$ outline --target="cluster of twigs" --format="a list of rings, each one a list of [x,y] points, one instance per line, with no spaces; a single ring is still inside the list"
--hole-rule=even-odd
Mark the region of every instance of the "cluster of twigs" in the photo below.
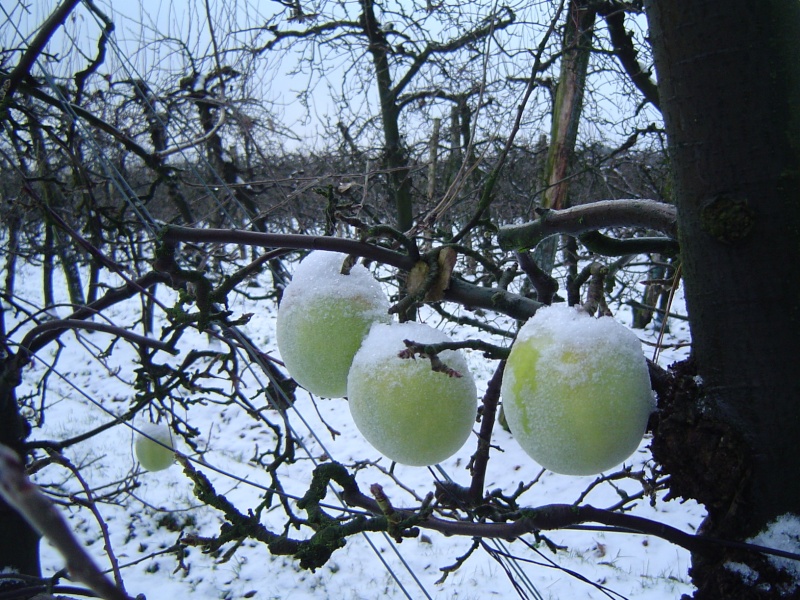
[[[25,572],[39,569],[37,559],[6,565],[24,572],[0,578],[0,599],[65,594],[130,600],[100,505],[133,497],[134,475],[106,495],[88,481],[83,468],[67,459],[66,450],[114,428],[132,427],[133,419],[146,414],[164,420],[191,450],[177,457],[199,501],[220,513],[220,533],[209,535],[180,531],[174,544],[147,557],[169,552],[184,569],[186,551],[194,546],[228,561],[247,539],[260,542],[273,554],[293,557],[303,569],[319,569],[352,535],[377,531],[398,542],[428,530],[474,538],[471,550],[444,569],[443,579],[481,548],[503,565],[516,558],[499,544],[529,537],[557,551],[544,532],[569,527],[655,535],[699,555],[726,546],[796,559],[795,554],[691,534],[629,513],[636,501],[654,501],[670,482],[656,471],[623,469],[597,478],[573,504],[526,505],[526,495],[542,474],[511,491],[486,489],[494,429],[501,423],[499,390],[508,350],[482,337],[514,338],[516,324],[559,298],[559,282],[534,254],[545,243],[566,239],[567,301],[595,314],[608,314],[614,302],[639,302],[622,274],[634,255],[651,254],[667,265],[645,283],[656,293],[644,297],[639,310],[669,314],[668,299],[678,280],[673,259],[677,252],[675,208],[665,202],[639,199],[604,201],[564,209],[540,207],[527,223],[502,228],[492,215],[503,174],[509,172],[526,106],[553,60],[546,51],[567,6],[561,2],[545,24],[510,134],[496,153],[477,155],[470,101],[481,110],[488,105],[485,79],[460,96],[425,91],[406,97],[409,83],[428,61],[488,40],[514,23],[515,15],[506,7],[445,45],[432,41],[415,50],[390,45],[391,31],[379,23],[373,2],[364,1],[361,20],[280,31],[272,22],[263,28],[273,39],[247,53],[257,55],[287,40],[305,40],[341,29],[364,37],[376,68],[383,118],[397,125],[402,108],[442,96],[454,103],[455,134],[469,139],[442,196],[436,198],[438,146],[432,139],[429,164],[415,165],[389,124],[382,165],[360,160],[364,173],[242,181],[243,168],[227,157],[222,135],[248,134],[255,125],[226,94],[243,74],[222,63],[217,48],[204,74],[194,68],[161,100],[135,72],[103,92],[119,94],[145,125],[138,136],[102,117],[103,93],[90,97],[87,81],[97,75],[112,42],[113,22],[90,0],[82,3],[102,28],[95,55],[75,77],[72,95],[52,80],[31,75],[47,43],[79,3],[64,0],[29,41],[12,70],[1,69],[0,119],[18,163],[19,197],[9,203],[17,225],[22,206],[32,206],[30,256],[51,271],[56,253],[68,277],[73,311],[61,320],[45,313],[54,307],[49,289],[42,307],[29,308],[14,290],[15,261],[26,252],[18,227],[10,225],[4,301],[19,323],[7,331],[5,313],[0,313],[3,343],[0,364],[0,525],[32,538],[44,534],[65,557],[66,571],[46,580]],[[288,271],[284,260],[292,253],[312,250],[342,252],[378,269],[395,292],[392,312],[409,319],[425,303],[450,323],[477,328],[482,338],[426,346],[407,339],[404,358],[429,360],[432,369],[460,377],[437,356],[444,350],[473,349],[497,363],[478,411],[479,429],[467,487],[459,486],[440,470],[433,490],[409,490],[390,470],[368,462],[345,466],[329,456],[317,462],[294,428],[295,385],[278,362],[245,333],[251,314],[235,314],[235,294],[269,303],[280,298]],[[66,440],[32,439],[28,412],[44,422],[45,406],[17,396],[32,361],[45,363],[42,390],[59,361],[45,362],[42,351],[51,344],[67,347],[66,333],[109,333],[113,340],[107,349],[88,348],[100,362],[122,341],[135,346],[137,359],[130,404],[100,425]],[[205,461],[201,434],[184,415],[203,402],[233,407],[272,433],[266,448],[255,447],[251,464],[270,479],[260,487]],[[46,463],[65,468],[81,490],[64,501],[90,511],[101,532],[114,581],[100,570],[70,531],[53,499],[30,481]],[[255,198],[268,189],[291,189],[285,200],[311,194],[324,200],[324,224],[277,229],[269,219],[276,206],[260,207]],[[650,104],[659,104],[653,84],[640,68],[624,23],[624,7],[609,1],[600,8],[615,37],[615,50]],[[258,488],[263,496],[255,506],[240,507],[214,488],[210,473]],[[593,488],[630,481],[642,489],[603,509],[584,503]],[[377,469],[415,499],[406,507],[376,483],[364,494],[356,477],[367,468]],[[112,307],[137,297],[142,303],[141,334],[106,320]],[[302,496],[285,492],[281,469],[311,459],[317,463]],[[50,136],[72,172],[65,180],[42,159],[35,172],[27,168],[27,156],[45,156]],[[169,140],[178,111],[160,110],[161,102],[200,116],[197,134]],[[186,160],[185,171],[170,159],[189,149],[209,160],[199,166],[212,174],[213,185],[188,174],[197,164]],[[595,160],[586,171],[627,152],[641,136],[660,133],[654,126],[636,130],[621,146]],[[424,170],[429,173],[426,209],[412,215],[413,184]],[[223,347],[180,349],[180,340],[191,330],[207,335]],[[135,187],[118,168],[132,160],[152,177]],[[371,206],[388,189],[396,198],[397,215],[387,217]],[[566,195],[566,175],[539,193],[522,194],[531,206],[554,190]],[[407,74],[396,83],[386,80],[390,52],[397,64],[408,66]],[[283,510],[282,528],[269,528],[260,518],[275,505]],[[78,270],[81,255],[87,260],[91,290],[84,298]],[[149,212],[155,198],[167,199],[169,224]],[[123,285],[105,290],[100,273],[113,273]],[[110,161],[96,139],[121,150],[119,159]],[[267,269],[272,289],[250,288]],[[155,290],[167,286],[176,300],[168,307]],[[297,2],[292,24],[310,20]],[[64,575],[86,585],[88,589],[59,584]],[[338,123],[346,141],[355,148],[347,125]],[[67,220],[67,207],[85,211]],[[565,41],[564,56],[580,49]],[[202,190],[193,203],[185,191]],[[96,163],[85,158],[87,149],[97,156]],[[564,135],[552,148],[568,146]],[[67,122],[62,134],[52,123]]]

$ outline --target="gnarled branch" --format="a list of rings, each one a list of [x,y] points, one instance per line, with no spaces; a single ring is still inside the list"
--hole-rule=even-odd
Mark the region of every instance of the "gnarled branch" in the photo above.
[[[550,236],[563,233],[576,236],[603,228],[624,226],[643,227],[660,231],[673,239],[677,239],[677,212],[674,206],[651,200],[628,199],[630,200],[606,200],[582,205],[562,210],[544,210],[539,219],[525,224],[503,227],[498,234],[498,242],[501,248],[507,251],[514,250],[525,250],[534,248],[542,241]]]

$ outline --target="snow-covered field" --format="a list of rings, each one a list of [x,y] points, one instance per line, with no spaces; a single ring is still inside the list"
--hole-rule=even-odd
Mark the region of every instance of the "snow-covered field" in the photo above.
[[[454,564],[473,545],[471,538],[447,537],[423,529],[420,537],[397,544],[382,534],[355,536],[315,573],[302,570],[291,558],[271,556],[264,545],[250,541],[212,557],[192,548],[181,559],[167,551],[184,535],[211,536],[219,532],[220,513],[199,503],[179,465],[156,473],[139,471],[133,452],[134,431],[120,424],[64,451],[92,488],[100,518],[107,524],[110,546],[128,593],[154,600],[172,598],[335,598],[339,599],[416,598],[595,598],[667,599],[692,591],[687,575],[689,553],[652,536],[585,530],[545,532],[548,539],[565,548],[554,553],[528,535],[527,543],[489,540],[441,583],[442,569]],[[31,418],[42,404],[44,420],[33,432],[32,440],[64,440],[105,424],[130,407],[137,350],[121,340],[111,347],[111,338],[103,333],[68,333],[44,349],[25,372],[19,398],[31,394]],[[303,446],[303,457],[278,471],[286,494],[300,496],[307,490],[313,465],[330,458],[349,466],[360,464],[356,477],[362,491],[379,482],[395,506],[418,506],[421,498],[434,489],[433,481],[447,477],[464,486],[470,479],[465,468],[475,448],[475,436],[438,470],[397,466],[390,475],[390,463],[369,446],[353,426],[345,400],[320,400],[298,390],[298,401],[287,416]],[[194,403],[188,411],[176,404],[180,417],[199,431],[200,456],[185,444],[182,449],[242,513],[257,507],[272,484],[271,476],[252,459],[273,444],[274,434],[266,424],[251,417],[241,405],[209,402]],[[497,426],[485,486],[511,493],[521,484],[537,480],[518,500],[524,506],[576,502],[597,478],[545,474],[523,453],[509,434]],[[68,501],[70,493],[85,498],[79,481],[65,468],[50,464],[33,477],[60,504],[73,529],[104,569],[111,564],[97,515]],[[243,330],[263,352],[275,354],[275,305],[233,294],[230,306],[235,315],[254,313]],[[701,523],[704,509],[692,503],[664,502],[659,498],[652,506],[647,498],[633,502],[630,512],[692,532]],[[600,508],[614,506],[626,495],[641,492],[641,485],[631,479],[598,483],[582,501]],[[102,318],[118,326],[134,328],[143,306],[136,298],[108,309]],[[17,273],[17,294],[40,306],[41,273],[30,266]],[[191,349],[228,350],[217,340],[190,331],[178,343],[183,355],[173,359],[162,353],[160,360],[178,361]],[[495,367],[478,352],[466,352],[481,395]],[[253,398],[267,381],[255,367],[238,383],[243,398]],[[445,324],[432,310],[421,319],[461,340],[476,334],[472,329]],[[65,566],[63,559],[45,542],[42,547],[43,572],[49,576]],[[262,523],[279,532],[287,517],[277,500],[261,516]],[[670,320],[671,332],[663,341],[668,345],[686,343],[690,334],[684,321]],[[647,437],[629,463],[634,471],[650,467]],[[666,349],[658,357],[663,366],[681,357],[685,349]],[[158,295],[169,307],[174,299],[173,293],[160,285]],[[652,328],[635,333],[650,343],[658,338]],[[630,325],[630,310],[623,306],[615,316]],[[282,425],[278,413],[263,411],[268,420]],[[683,312],[680,290],[671,310]],[[12,337],[17,342],[28,329],[24,324]],[[218,386],[231,386],[224,373],[219,374]],[[337,498],[329,492],[326,502],[336,506]],[[264,273],[262,286],[270,287],[269,275]],[[70,312],[65,306],[57,311],[62,318]],[[645,354],[652,357],[653,347],[644,345]],[[53,360],[56,368],[43,378]],[[263,407],[263,395],[252,402]],[[511,325],[498,317],[500,326]]]

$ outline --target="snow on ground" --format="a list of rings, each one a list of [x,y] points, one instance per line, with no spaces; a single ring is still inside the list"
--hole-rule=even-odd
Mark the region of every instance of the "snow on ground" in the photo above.
[[[651,536],[581,530],[545,532],[548,539],[566,549],[554,553],[528,535],[525,544],[485,540],[487,548],[519,558],[502,564],[480,548],[440,585],[442,570],[468,551],[473,540],[423,530],[421,537],[396,544],[380,533],[354,537],[315,573],[303,570],[289,557],[272,557],[265,546],[249,540],[224,559],[189,549],[181,565],[174,554],[164,552],[184,534],[209,536],[219,532],[220,513],[200,504],[192,492],[192,485],[177,464],[160,473],[138,472],[133,452],[134,431],[119,425],[65,451],[65,455],[78,467],[98,498],[110,493],[109,502],[97,502],[128,593],[143,594],[150,600],[174,597],[288,599],[321,598],[353,599],[396,598],[476,599],[517,597],[513,583],[504,569],[513,570],[513,580],[527,586],[527,598],[626,598],[648,600],[676,598],[692,589],[688,582],[689,553]],[[111,337],[101,333],[64,333],[62,346],[50,344],[26,370],[19,398],[32,394],[34,409],[43,402],[45,419],[33,432],[33,440],[63,440],[106,423],[129,408],[136,355],[133,347],[121,341],[110,347]],[[390,463],[378,455],[352,426],[345,400],[321,400],[298,390],[298,401],[288,418],[308,453],[294,464],[281,467],[280,478],[287,494],[302,495],[307,489],[313,465],[329,457],[350,466],[365,459],[379,461],[358,471],[357,479],[362,491],[379,482],[395,506],[415,506],[443,473],[463,486],[470,481],[465,467],[475,446],[474,436],[460,452],[441,465],[443,471],[397,466],[389,477]],[[250,418],[240,406],[205,402],[174,410],[202,434],[198,438],[204,464],[198,466],[243,513],[257,506],[272,483],[270,475],[252,462],[254,455],[270,447],[275,436],[265,424]],[[89,510],[67,502],[70,494],[81,494],[79,482],[65,469],[51,465],[35,474],[35,480],[59,502],[74,531],[104,568],[110,565],[99,523]],[[492,442],[503,451],[494,450],[487,475],[486,489],[509,492],[536,478],[540,470],[499,426]],[[546,472],[519,500],[527,506],[576,501],[595,478],[561,476]],[[638,500],[631,512],[692,532],[703,518],[703,508],[693,503]],[[254,304],[242,296],[231,296],[234,314],[255,313],[244,330],[263,352],[275,352],[275,309],[269,302]],[[597,484],[583,502],[605,508],[642,489],[633,481]],[[135,299],[107,310],[104,318],[117,325],[133,328],[143,306]],[[35,304],[40,301],[41,274],[27,266],[17,274],[17,291]],[[494,367],[477,352],[466,352],[481,395]],[[179,349],[225,349],[218,341],[191,332],[181,339]],[[42,547],[42,569],[47,576],[64,567],[64,560],[45,542]],[[443,324],[438,314],[425,312],[423,320],[461,340],[475,332]],[[261,522],[278,531],[286,516],[277,501],[261,515]],[[688,342],[687,324],[672,320],[668,345]],[[255,369],[241,384],[244,395],[250,397],[266,380]],[[629,462],[635,470],[648,463],[647,438]],[[665,365],[682,356],[684,349],[664,349],[658,362]],[[35,388],[57,354],[56,369],[46,377],[44,390]],[[655,342],[657,331],[636,331],[640,338]],[[162,287],[158,296],[170,306],[174,296]],[[629,325],[630,313],[624,306],[616,316]],[[278,413],[265,411],[268,420],[280,424]],[[18,341],[28,328],[23,326],[11,336]],[[119,490],[133,476],[135,489]],[[336,506],[337,498],[329,492],[325,502]],[[680,292],[672,308],[682,312]],[[98,361],[92,356],[109,349],[108,356]],[[341,432],[334,440],[328,428]],[[192,449],[184,445],[181,450],[192,456]],[[221,373],[220,386],[228,385]]]

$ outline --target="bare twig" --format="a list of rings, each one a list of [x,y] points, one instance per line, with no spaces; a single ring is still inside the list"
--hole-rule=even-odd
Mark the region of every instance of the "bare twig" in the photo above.
[[[114,325],[76,319],[61,319],[40,324],[30,330],[23,339],[19,347],[28,354],[34,346],[35,340],[44,333],[55,330],[61,332],[71,329],[81,329],[105,332],[122,338],[144,347],[149,347],[161,350],[177,356],[178,351],[165,342],[144,336]]]
[[[54,33],[65,21],[80,0],[67,0],[58,7],[42,25],[33,40],[28,44],[25,52],[7,80],[9,83],[5,85],[5,94],[8,99],[13,95],[20,83],[29,73],[34,63]]]
[[[159,159],[163,159],[169,156],[200,145],[205,143],[215,136],[225,123],[227,114],[224,106],[220,106],[219,116],[216,122],[210,130],[201,136],[169,148],[154,153]]]
[[[445,350],[453,350],[470,349],[482,351],[485,357],[492,359],[507,359],[510,349],[494,345],[479,339],[469,339],[471,340],[443,342],[431,344],[423,344],[417,343],[411,340],[403,340],[407,348],[400,353],[400,358],[413,358],[417,355],[426,358],[430,358]]]
[[[613,316],[606,302],[604,292],[604,286],[605,278],[608,273],[608,268],[599,262],[595,262],[590,265],[589,269],[591,277],[587,292],[587,298],[582,307],[590,314],[593,315],[597,312],[599,316]]]
[[[476,504],[482,500],[486,471],[488,464],[491,445],[491,437],[495,422],[498,404],[500,397],[500,388],[506,362],[502,360],[497,367],[494,374],[488,384],[483,400],[481,416],[481,426],[478,438],[478,446],[470,462],[472,477],[469,493],[471,501]]]
[[[114,552],[107,523],[98,509],[96,499],[93,491],[77,467],[61,454],[55,453],[51,455],[54,462],[67,468],[76,478],[83,489],[86,496],[85,500],[77,500],[73,494],[72,499],[81,505],[87,507],[94,516],[100,528],[104,542],[104,548],[108,557],[117,587],[124,592],[125,590],[117,558]],[[160,443],[157,439],[153,441]]]
[[[460,378],[464,375],[445,364],[438,356],[439,349],[435,349],[430,345],[418,344],[410,340],[402,340],[406,346],[406,349],[398,353],[398,357],[404,359],[416,359],[417,355],[430,361],[432,371],[442,373],[452,378]]]
[[[72,577],[89,587],[104,600],[133,600],[126,593],[114,585],[97,566],[78,540],[73,535],[65,520],[49,499],[26,477],[23,465],[17,454],[5,445],[0,444],[0,495],[7,503],[21,514],[31,526],[52,543],[67,561],[67,567]]]

